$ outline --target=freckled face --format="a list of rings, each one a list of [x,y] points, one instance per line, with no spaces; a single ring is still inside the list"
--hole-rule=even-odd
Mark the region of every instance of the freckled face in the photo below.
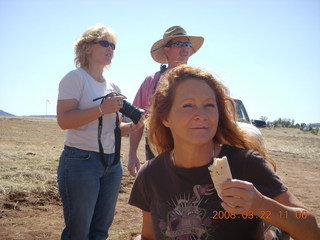
[[[171,130],[175,144],[175,145],[180,144],[211,144],[217,130],[219,115],[215,95],[212,89],[203,81],[191,78],[180,83],[176,88],[176,92],[170,112],[167,119],[163,120],[163,124]]]

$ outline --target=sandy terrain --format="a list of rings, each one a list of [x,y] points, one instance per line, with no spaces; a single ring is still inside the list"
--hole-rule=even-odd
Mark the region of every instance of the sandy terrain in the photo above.
[[[60,152],[62,148],[64,135],[63,131],[59,129],[53,119],[32,119],[0,118],[0,139],[1,143],[0,150],[0,205],[1,209],[0,220],[0,239],[9,240],[59,239],[63,223],[62,209],[57,190],[56,179],[56,169]],[[271,156],[278,164],[278,173],[296,196],[317,215],[318,224],[320,221],[320,180],[319,176],[320,164],[320,136],[303,132],[297,129],[262,129],[266,146]],[[141,211],[127,204],[128,197],[134,178],[130,177],[126,169],[128,145],[128,138],[124,136],[122,148],[123,162],[125,170],[113,225],[110,231],[110,240],[129,239],[138,234],[141,228]],[[28,182],[33,182],[34,175],[38,177],[34,187],[31,185],[25,186]],[[142,160],[144,155],[143,145],[140,145],[139,154]],[[33,174],[27,175],[28,170]]]

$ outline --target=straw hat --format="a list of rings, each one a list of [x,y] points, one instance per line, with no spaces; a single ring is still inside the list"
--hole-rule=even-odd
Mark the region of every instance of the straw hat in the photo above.
[[[183,36],[187,37],[192,44],[192,48],[193,52],[190,53],[190,57],[192,55],[199,50],[202,45],[204,41],[204,38],[200,36],[193,36],[187,35],[187,32],[180,26],[173,26],[166,30],[163,36],[163,38],[158,41],[154,43],[151,49],[151,55],[154,60],[159,63],[164,64],[168,64],[167,59],[163,50],[163,48],[168,42],[174,38]]]

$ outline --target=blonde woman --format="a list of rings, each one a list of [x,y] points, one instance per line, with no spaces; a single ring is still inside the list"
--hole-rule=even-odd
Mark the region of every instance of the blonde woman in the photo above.
[[[123,105],[123,97],[115,94],[120,92],[119,87],[104,77],[103,72],[111,63],[116,46],[116,36],[113,30],[102,25],[98,24],[85,31],[75,45],[75,56],[76,69],[69,72],[60,82],[57,109],[57,119],[60,127],[67,130],[64,149],[61,155],[58,170],[58,179],[59,189],[63,205],[65,224],[61,239],[106,239],[108,235],[108,230],[112,223],[122,175],[122,166],[116,146],[119,141],[119,134],[127,135],[138,126],[130,123],[121,123],[121,117],[118,112]],[[93,101],[97,98],[108,95],[103,101]]]

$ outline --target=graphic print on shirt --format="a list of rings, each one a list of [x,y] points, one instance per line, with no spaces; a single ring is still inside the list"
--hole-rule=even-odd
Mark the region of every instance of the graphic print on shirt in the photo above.
[[[203,204],[207,202],[209,198],[206,196],[212,195],[216,192],[212,184],[208,184],[206,185],[195,185],[193,188],[193,193],[182,196],[177,197],[171,200],[168,204],[172,210],[167,213],[166,219],[160,219],[159,227],[166,240],[200,240],[209,239],[210,225],[212,230],[212,221],[211,216],[212,210],[201,208],[201,204]]]

